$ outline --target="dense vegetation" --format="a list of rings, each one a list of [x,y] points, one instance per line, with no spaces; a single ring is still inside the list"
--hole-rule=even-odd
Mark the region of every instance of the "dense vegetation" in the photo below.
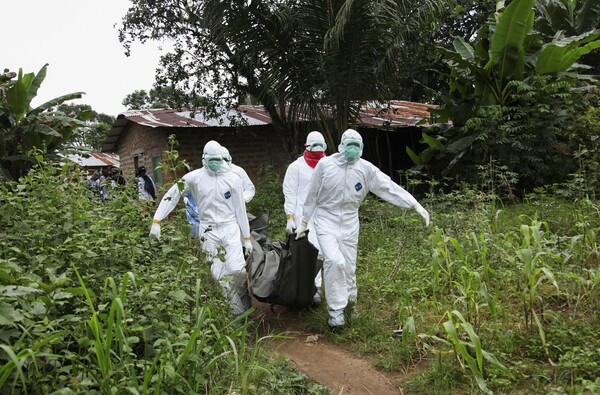
[[[409,153],[417,165],[405,183],[431,213],[433,225],[427,229],[412,211],[399,210],[370,196],[362,205],[358,265],[359,298],[358,313],[341,332],[328,331],[326,306],[301,313],[308,327],[375,360],[381,370],[414,372],[402,387],[412,393],[600,393],[600,201],[600,120],[598,88],[588,71],[598,71],[600,8],[595,0],[515,0],[507,2],[472,2],[454,8],[444,1],[408,2],[204,2],[204,8],[173,7],[180,0],[159,3],[137,0],[124,21],[121,38],[125,43],[167,36],[180,40],[175,53],[163,59],[162,87],[189,87],[190,79],[218,93],[230,92],[236,98],[254,96],[267,106],[275,125],[288,135],[290,153],[299,146],[292,123],[305,112],[318,120],[331,111],[337,122],[324,126],[330,140],[354,121],[360,103],[404,90],[392,84],[432,76],[411,64],[412,72],[397,64],[423,41],[442,46],[426,54],[421,46],[416,64],[446,65],[434,80],[435,97],[444,97],[445,107],[431,113],[450,117],[452,124],[435,124],[422,135],[428,150]],[[251,313],[233,320],[196,243],[191,240],[182,209],[165,222],[161,242],[152,242],[147,235],[154,206],[140,202],[133,187],[111,189],[110,198],[100,202],[80,169],[50,160],[68,144],[99,146],[111,120],[93,114],[91,108],[63,104],[82,93],[64,95],[33,109],[30,104],[46,74],[46,65],[37,74],[4,72],[0,77],[0,393],[45,393],[320,394],[328,391],[266,353]],[[264,169],[249,212],[270,214],[270,238],[281,238],[285,229],[281,183],[272,170]],[[183,171],[172,138],[164,158],[164,171]],[[208,52],[207,63],[188,68],[187,55]],[[433,30],[456,32],[453,42]],[[127,99],[145,101],[144,93]]]
[[[342,333],[328,332],[326,308],[305,314],[307,326],[328,336],[333,341],[376,359],[379,368],[391,371],[417,371],[403,387],[408,393],[438,394],[473,393],[598,393],[600,386],[600,249],[597,236],[600,229],[600,201],[589,199],[576,183],[554,186],[553,194],[540,190],[519,203],[503,203],[498,197],[496,186],[490,183],[489,171],[479,174],[484,183],[447,193],[434,184],[423,203],[432,213],[433,227],[425,228],[415,212],[396,208],[371,197],[361,205],[361,233],[357,266],[357,278],[359,290],[358,315]]]
[[[147,235],[153,209],[139,201],[133,189],[112,190],[112,198],[101,203],[87,187],[83,174],[71,167],[43,163],[18,182],[0,186],[0,331],[3,365],[0,371],[1,393],[85,393],[97,391],[104,393],[247,393],[252,394],[327,393],[280,361],[270,359],[251,319],[233,322],[196,244],[190,241],[182,209],[166,222],[161,243],[151,242]],[[374,356],[380,369],[398,372],[419,365],[418,373],[403,386],[412,393],[476,393],[480,391],[543,393],[593,393],[600,389],[600,286],[598,233],[600,229],[600,204],[562,186],[567,199],[539,193],[518,204],[502,204],[486,185],[449,194],[434,190],[423,202],[433,215],[433,226],[427,229],[412,211],[397,209],[370,197],[361,207],[362,225],[358,259],[359,313],[341,333],[331,333],[327,328],[325,307],[302,314],[308,327],[365,355]],[[270,234],[280,235],[284,225],[280,187],[273,173],[265,172],[252,210],[273,212]],[[401,336],[392,332],[403,328]]]
[[[101,202],[87,186],[85,175],[76,168],[54,164],[41,164],[17,182],[0,185],[0,373],[0,393],[146,393],[241,393],[268,394],[323,393],[319,386],[309,383],[305,376],[288,368],[284,362],[269,360],[246,317],[233,322],[196,244],[189,240],[184,212],[175,213],[173,221],[166,223],[161,243],[152,243],[148,237],[148,231],[154,209],[138,201],[136,188],[112,189],[110,199]]]

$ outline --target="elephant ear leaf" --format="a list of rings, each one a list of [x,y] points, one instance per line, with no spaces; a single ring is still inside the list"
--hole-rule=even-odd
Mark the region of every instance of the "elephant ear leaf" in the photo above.
[[[407,146],[406,149],[406,151],[409,156],[413,162],[417,165],[422,165],[423,163],[423,162],[420,158],[412,149]]]
[[[423,132],[422,135],[423,139],[432,150],[442,150],[444,146],[443,145],[440,141],[435,138],[430,136]]]

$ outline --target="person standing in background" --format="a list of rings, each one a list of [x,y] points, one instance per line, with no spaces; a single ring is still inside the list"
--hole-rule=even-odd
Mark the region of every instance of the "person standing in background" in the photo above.
[[[150,201],[154,201],[156,198],[156,187],[154,182],[152,178],[146,174],[146,168],[143,166],[139,166],[136,170],[137,183],[139,196],[140,200]]]
[[[284,208],[287,217],[286,232],[289,234],[294,233],[295,229],[299,227],[302,216],[302,211],[313,175],[318,162],[326,156],[327,145],[323,136],[319,131],[312,131],[307,135],[304,154],[298,158],[288,166],[283,182]],[[321,303],[322,272],[320,269],[315,278],[315,283],[317,290],[313,298],[314,303],[318,304]],[[311,223],[307,226],[310,231],[308,235],[310,244],[312,244],[320,251],[319,244]],[[324,259],[319,251],[319,259]]]

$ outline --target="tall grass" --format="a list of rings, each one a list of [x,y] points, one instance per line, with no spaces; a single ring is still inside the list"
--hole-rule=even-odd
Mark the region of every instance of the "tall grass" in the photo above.
[[[196,242],[188,237],[183,208],[176,210],[170,221],[165,221],[160,244],[148,238],[152,210],[139,202],[134,184],[110,191],[111,199],[102,202],[87,190],[84,174],[69,165],[47,163],[40,166],[16,183],[0,184],[0,393],[26,393],[39,394],[58,393],[219,394],[228,393],[249,394],[301,394],[306,387],[316,394],[327,392],[281,362],[271,359],[262,346],[263,342],[253,334],[248,315],[233,319],[228,305],[210,275],[209,265],[205,262]]]
[[[432,228],[423,228],[409,211],[401,210],[374,199],[367,199],[361,207],[361,229],[357,270],[360,314],[347,331],[335,335],[335,341],[350,343],[360,352],[378,356],[378,365],[388,370],[405,371],[424,357],[437,355],[440,365],[432,364],[426,374],[412,380],[405,388],[413,393],[446,393],[483,391],[482,382],[488,390],[504,393],[522,390],[545,393],[559,387],[577,393],[584,390],[584,382],[600,372],[591,355],[596,355],[600,342],[593,336],[600,335],[600,295],[598,285],[598,248],[596,238],[600,225],[599,203],[591,201],[571,202],[544,195],[531,196],[522,203],[504,204],[475,190],[433,196],[420,202],[432,213]],[[567,381],[559,374],[541,384],[532,377],[546,377],[546,371],[573,371],[573,352],[567,360],[561,355],[572,349],[581,349],[577,362],[594,373],[590,375],[579,370]],[[485,355],[493,355],[498,364],[486,359]],[[413,326],[418,338],[412,340]],[[371,322],[360,316],[371,317]]]

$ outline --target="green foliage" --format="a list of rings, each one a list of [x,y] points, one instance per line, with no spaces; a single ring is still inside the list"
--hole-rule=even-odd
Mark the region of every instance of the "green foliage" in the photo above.
[[[594,337],[598,327],[600,251],[596,239],[600,227],[599,202],[587,200],[571,201],[544,194],[528,195],[524,202],[504,205],[493,192],[499,188],[484,180],[479,190],[471,186],[447,193],[433,188],[434,194],[420,202],[432,213],[432,227],[425,229],[411,210],[402,210],[370,198],[363,202],[360,213],[361,227],[357,261],[358,315],[343,332],[328,335],[334,341],[377,359],[377,366],[390,371],[407,371],[411,379],[403,384],[404,390],[413,393],[480,393],[482,384],[490,391],[501,393],[524,391],[528,393],[581,393],[594,386],[598,343]],[[313,327],[319,328],[327,311],[323,310],[311,317]],[[484,357],[491,354],[503,368]],[[394,335],[399,328],[403,329],[401,336]],[[411,375],[413,368],[421,374]]]
[[[21,69],[17,75],[6,70],[0,79],[0,180],[6,180],[17,179],[25,174],[37,161],[36,154],[53,155],[54,151],[64,143],[70,140],[76,128],[84,126],[83,120],[89,115],[85,112],[79,114],[75,117],[69,117],[59,112],[52,111],[52,107],[59,105],[66,101],[82,97],[81,92],[64,95],[51,100],[35,108],[31,108],[31,102],[37,95],[38,90],[45,78],[47,65],[44,65],[37,74],[31,73],[24,74]],[[16,75],[17,79],[13,80]]]
[[[191,170],[189,164],[184,160],[179,160],[179,152],[174,148],[179,145],[179,144],[174,133],[168,136],[168,149],[164,151],[164,161],[161,161],[160,166],[163,176],[175,180],[179,180],[180,177]],[[182,184],[179,189],[183,188]]]
[[[445,142],[443,149],[430,149],[421,154],[436,158],[427,164],[432,173],[451,177],[473,183],[477,182],[478,173],[475,169],[493,162],[495,168],[502,168],[504,172],[516,175],[517,181],[512,183],[513,193],[522,195],[524,190],[530,191],[539,186],[561,182],[576,169],[573,144],[570,140],[567,126],[574,124],[575,114],[571,109],[575,104],[577,98],[568,82],[556,80],[549,76],[535,76],[526,81],[513,81],[509,85],[512,89],[510,96],[510,104],[485,106],[479,107],[460,129],[454,128],[440,134],[437,138]]]
[[[576,107],[577,114],[574,118],[572,123],[568,125],[568,133],[574,147],[574,159],[577,166],[576,170],[570,175],[570,179],[556,191],[566,197],[583,198],[587,196],[594,197],[600,196],[600,137],[600,107],[600,96],[597,87],[588,97],[588,103]]]
[[[127,49],[135,41],[172,39],[173,51],[162,57],[157,76],[157,84],[211,99],[211,104],[229,107],[250,96],[264,105],[275,128],[286,135],[290,154],[298,150],[299,121],[307,119],[318,120],[330,146],[338,142],[340,133],[356,121],[361,101],[389,98],[389,83],[401,61],[400,55],[409,53],[402,47],[411,40],[417,41],[422,29],[433,30],[434,18],[448,2],[439,0],[392,2],[374,2],[365,0],[349,2],[339,0],[287,2],[257,1],[232,3],[217,1],[207,1],[191,6],[184,0],[170,0],[162,2],[138,1],[127,11],[119,36]]]
[[[468,163],[485,163],[493,159],[508,171],[517,174],[519,178],[518,187],[529,190],[541,185],[562,181],[567,173],[574,170],[573,153],[567,137],[562,131],[573,118],[568,107],[573,105],[573,97],[568,82],[554,81],[549,77],[537,77],[531,79],[528,83],[514,82],[515,91],[511,96],[512,105],[504,107],[498,106],[481,107],[465,125],[461,133],[466,136],[471,136],[474,140],[470,148],[460,161],[468,167]]]
[[[181,108],[186,106],[189,108],[196,108],[201,106],[205,106],[209,104],[207,100],[201,97],[189,96],[183,91],[167,86],[158,86],[147,92],[144,90],[136,90],[125,97],[122,101],[122,105],[129,110],[136,110],[154,108]]]
[[[583,96],[573,88],[588,87],[590,76],[583,75],[577,61],[600,46],[600,31],[592,30],[566,37],[562,33],[546,38],[534,30],[534,0],[514,0],[506,8],[499,2],[499,9],[478,32],[474,39],[458,37],[454,40],[452,49],[440,48],[440,52],[449,67],[450,94],[444,97],[445,107],[431,111],[443,121],[452,119],[452,128],[431,133],[444,147],[430,148],[420,155],[420,159],[430,159],[417,164],[426,164],[435,177],[449,176],[473,182],[474,168],[494,160],[509,171],[519,175],[518,185],[522,193],[544,184],[564,181],[564,176],[574,170],[571,147],[565,130],[576,114],[574,103]]]
[[[600,4],[595,0],[537,0],[535,4],[536,16],[535,26],[537,31],[549,39],[555,36],[578,36],[594,30],[600,28]],[[600,54],[597,50],[584,56],[579,62],[592,68],[591,74],[598,75],[600,71]]]
[[[484,370],[483,366],[484,358],[493,367],[508,373],[508,371],[497,359],[494,355],[482,349],[480,338],[475,332],[471,324],[467,322],[459,311],[447,312],[448,320],[442,324],[447,334],[447,341],[436,337],[436,340],[443,342],[451,346],[454,350],[456,358],[462,369],[468,369],[475,377],[477,384],[481,391],[487,394],[493,393],[488,388],[484,379]],[[459,318],[460,323],[454,323],[453,317]],[[468,341],[462,339],[468,337]],[[462,333],[456,329],[460,329]]]
[[[62,113],[66,116],[73,117],[77,117],[77,114],[84,113],[89,113],[89,119],[86,120],[86,125],[78,128],[74,132],[70,140],[67,142],[68,146],[85,147],[96,150],[100,150],[115,120],[116,117],[94,111],[89,105],[83,104],[71,104],[63,103],[57,107],[57,111]]]
[[[139,201],[135,187],[112,190],[110,199],[101,202],[88,189],[85,174],[70,164],[42,163],[17,182],[0,185],[0,385],[2,393],[119,393],[123,392],[169,394],[221,394],[225,393],[262,394],[325,393],[324,389],[308,382],[307,378],[278,362],[274,363],[263,353],[262,340],[252,334],[247,323],[248,315],[232,320],[228,306],[214,281],[197,243],[187,236],[185,216],[182,210],[165,224],[160,244],[149,239],[148,232],[152,213]]]

